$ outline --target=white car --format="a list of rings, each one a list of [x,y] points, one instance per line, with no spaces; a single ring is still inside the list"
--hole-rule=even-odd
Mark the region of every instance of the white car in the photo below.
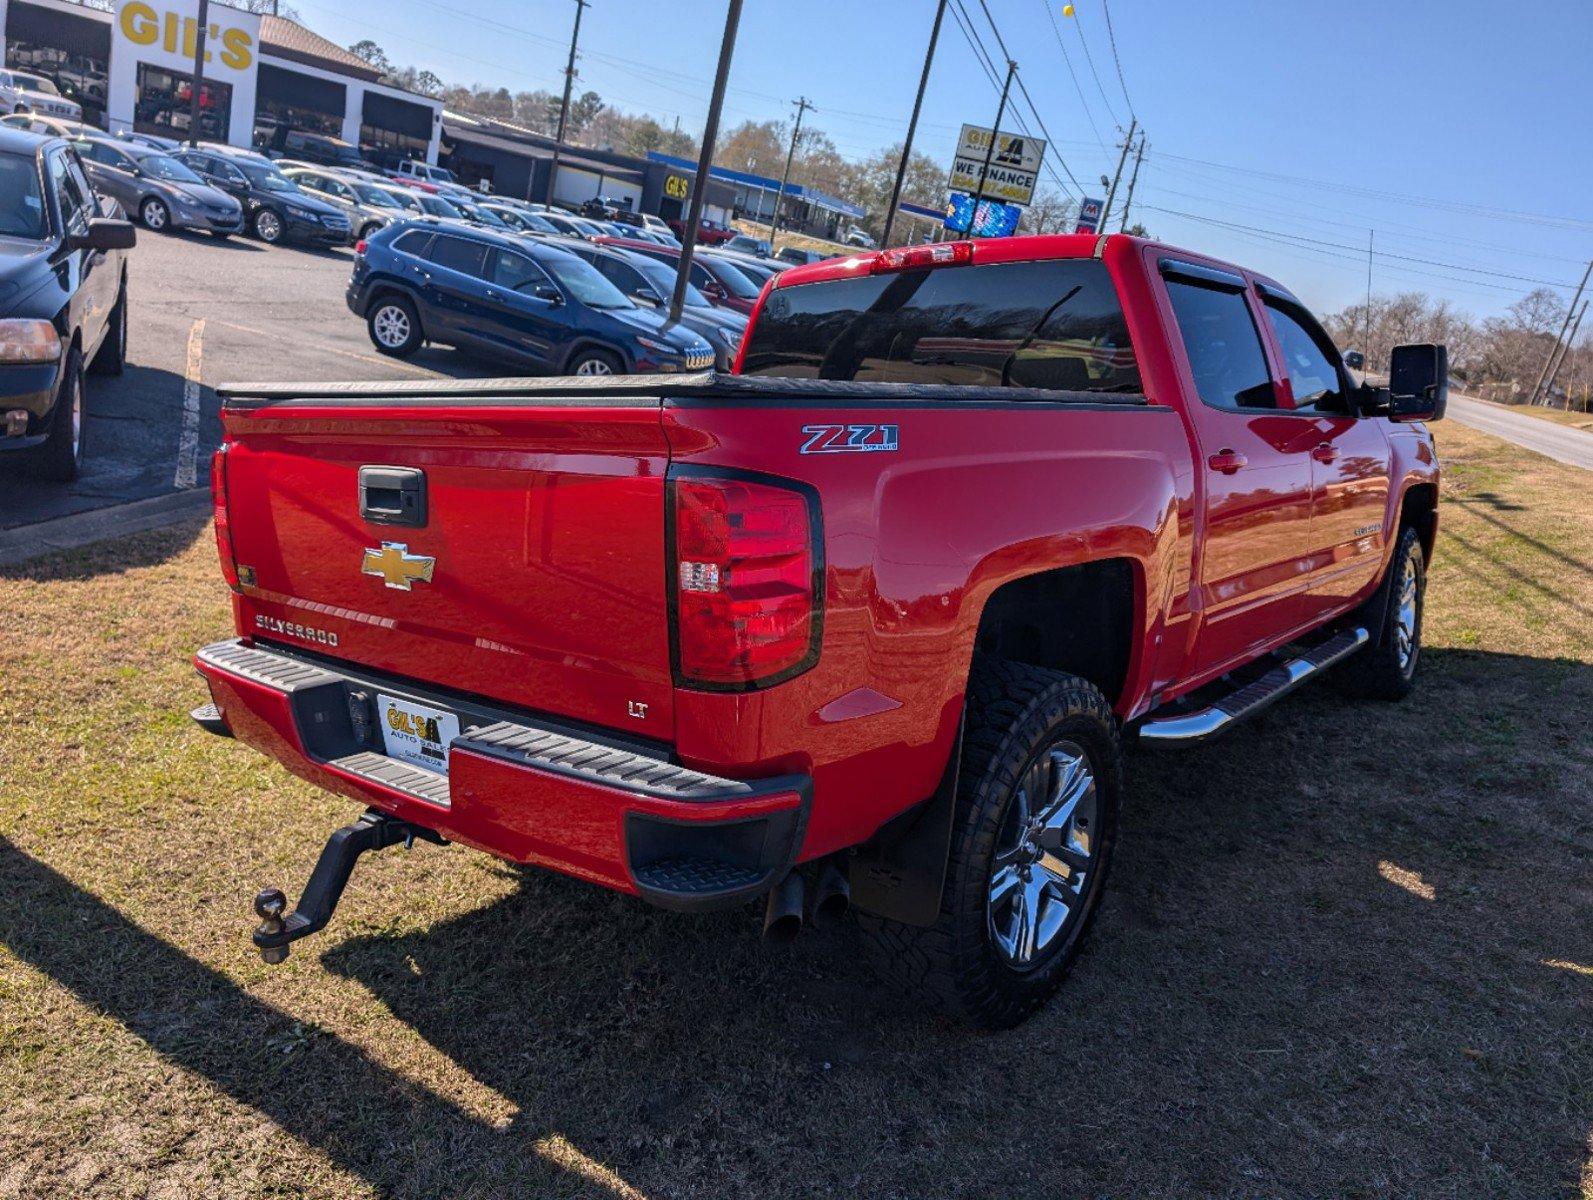
[[[860,227],[852,226],[846,231],[843,240],[846,245],[869,249],[876,249],[876,243],[874,238]]]
[[[7,113],[29,112],[74,121],[82,121],[81,105],[62,96],[54,83],[45,77],[8,68],[0,71],[0,111]]]

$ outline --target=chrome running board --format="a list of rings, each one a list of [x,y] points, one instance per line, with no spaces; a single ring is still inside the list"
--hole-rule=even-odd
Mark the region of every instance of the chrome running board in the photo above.
[[[1307,680],[1365,646],[1370,638],[1365,627],[1355,627],[1336,634],[1301,656],[1282,663],[1259,678],[1211,704],[1193,712],[1161,718],[1150,717],[1139,727],[1139,738],[1144,743],[1155,747],[1178,748],[1199,744],[1218,736],[1237,723],[1262,711]]]

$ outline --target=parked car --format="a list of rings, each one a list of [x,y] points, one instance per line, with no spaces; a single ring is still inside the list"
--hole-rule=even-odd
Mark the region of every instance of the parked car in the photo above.
[[[676,277],[675,270],[651,256],[587,242],[567,242],[563,248],[591,264],[632,301],[666,312],[672,298]],[[715,349],[715,368],[721,371],[730,371],[747,325],[746,317],[729,309],[712,306],[700,291],[688,283],[685,292],[681,322],[704,338]]]
[[[0,117],[0,125],[44,135],[69,138],[105,136],[104,132],[96,127],[79,121],[43,116],[36,113],[20,112]]]
[[[811,263],[823,261],[834,256],[820,251],[799,248],[791,246],[784,246],[776,253],[775,257],[793,265],[806,265]]]
[[[54,82],[44,76],[9,68],[0,68],[0,111],[7,113],[28,112],[80,122],[84,112],[79,104],[62,96]]]
[[[733,253],[722,249],[704,250],[703,257],[710,261],[717,260],[727,262],[735,267],[761,288],[771,278],[788,268],[788,264],[772,258],[761,259],[740,253]]]
[[[191,169],[164,151],[102,138],[84,138],[73,143],[97,191],[115,198],[125,210],[152,231],[199,230],[222,239],[243,231],[242,204],[227,192],[208,184]]]
[[[187,143],[178,139],[138,132],[131,132],[118,136],[120,140],[154,149],[163,150],[170,152],[183,148]]]
[[[127,343],[127,250],[135,244],[135,231],[112,200],[102,206],[74,150],[65,140],[0,128],[0,458],[16,454],[38,477],[59,482],[76,478],[83,461],[84,372],[121,374]]]
[[[510,227],[520,232],[547,236],[559,235],[559,230],[541,214],[523,209],[500,204],[492,203],[479,206],[493,214]]]
[[[750,314],[761,290],[761,285],[755,282],[731,262],[721,259],[716,260],[703,255],[694,254],[689,275],[689,283],[700,291],[712,304],[744,314]],[[679,263],[680,252],[674,249],[632,239],[606,237],[594,239],[597,244],[613,246],[649,255],[673,268]]]
[[[616,236],[598,223],[584,218],[573,216],[567,213],[550,211],[541,215],[563,235],[590,240],[606,236]]]
[[[865,948],[911,995],[981,1027],[1015,1026],[1060,987],[1101,904],[1126,799],[1124,740],[1148,749],[1205,743],[1330,669],[1352,695],[1389,702],[1410,695],[1420,666],[1425,573],[1438,525],[1439,464],[1427,422],[1444,414],[1447,364],[1440,345],[1397,347],[1388,390],[1352,385],[1326,332],[1285,288],[1250,271],[1172,246],[1113,235],[1015,238],[902,248],[784,272],[747,332],[737,377],[283,385],[222,390],[225,442],[216,459],[217,541],[238,635],[197,652],[210,697],[195,715],[367,810],[330,838],[297,910],[275,889],[257,897],[255,945],[278,963],[295,940],[324,928],[361,853],[401,843],[450,840],[686,912],[762,903],[771,936],[856,906]],[[1289,714],[1304,737],[1330,738],[1348,722],[1404,733],[1423,721],[1359,707],[1334,719],[1316,705]],[[1217,773],[1255,769],[1243,748],[1195,762]],[[1268,897],[1309,919],[1315,897]]]
[[[433,194],[443,195],[451,199],[468,199],[476,194],[459,182],[454,173],[446,168],[431,165],[413,160],[405,160],[391,173],[392,177],[405,184]]]
[[[322,166],[363,169],[369,166],[358,147],[337,137],[279,126],[271,142],[271,148],[282,156]]]
[[[642,224],[645,229],[656,235],[662,235],[678,243],[675,232],[668,223],[660,216],[653,214],[647,213],[641,215]]]
[[[866,231],[857,226],[851,226],[846,231],[842,239],[844,244],[869,249],[877,248],[875,239]]]
[[[466,221],[498,232],[513,232],[517,227],[510,224],[488,207],[475,200],[469,200],[454,196],[449,196],[446,201],[458,210]]]
[[[738,234],[722,244],[724,250],[748,255],[758,258],[767,258],[771,255],[770,243],[765,239],[743,234]]]
[[[405,209],[384,189],[356,178],[340,176],[324,168],[317,169],[292,167],[282,172],[309,195],[343,211],[350,221],[350,242],[363,240],[391,221],[405,219]]]
[[[702,370],[714,365],[714,348],[690,329],[665,328],[662,315],[638,306],[589,265],[548,241],[424,221],[379,230],[357,255],[346,299],[352,312],[366,320],[372,343],[384,354],[407,357],[428,341],[476,351],[557,373],[596,375]]]
[[[736,231],[723,223],[704,218],[700,221],[697,238],[698,244],[708,246],[716,245],[729,240],[736,235]],[[667,221],[670,231],[682,239],[685,233],[685,223],[683,219],[677,218]]]
[[[344,211],[301,190],[267,158],[253,153],[204,145],[199,148],[178,150],[172,156],[195,171],[203,180],[235,197],[243,207],[245,226],[258,239],[269,244],[291,241],[334,247],[348,243],[352,227]]]

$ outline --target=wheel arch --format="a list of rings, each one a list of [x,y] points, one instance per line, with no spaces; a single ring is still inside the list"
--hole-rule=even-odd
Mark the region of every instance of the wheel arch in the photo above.
[[[1438,491],[1436,482],[1427,481],[1414,483],[1407,487],[1401,499],[1398,524],[1399,529],[1408,526],[1415,528],[1422,543],[1424,555],[1427,562],[1431,562],[1436,540]]]
[[[580,336],[571,342],[560,360],[559,373],[567,373],[569,363],[582,352],[586,350],[599,350],[613,355],[619,359],[623,373],[630,373],[633,369],[632,359],[622,348],[594,336]]]
[[[371,314],[381,300],[391,297],[401,299],[408,303],[415,315],[415,319],[423,340],[427,337],[421,304],[415,294],[398,280],[383,279],[369,286],[360,316],[368,320]]]

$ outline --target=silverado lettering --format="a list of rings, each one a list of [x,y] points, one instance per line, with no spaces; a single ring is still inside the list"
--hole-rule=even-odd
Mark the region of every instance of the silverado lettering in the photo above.
[[[201,649],[196,662],[234,734],[369,811],[330,839],[299,912],[276,890],[260,894],[255,943],[271,962],[324,923],[362,850],[444,837],[686,911],[762,901],[771,937],[855,907],[871,954],[953,1014],[986,1027],[1016,1024],[1057,988],[1097,909],[1127,799],[1124,745],[1170,749],[1209,740],[1329,667],[1360,697],[1402,699],[1418,673],[1425,574],[1437,530],[1439,470],[1428,422],[1443,414],[1448,375],[1442,346],[1396,347],[1387,390],[1360,381],[1305,306],[1277,282],[1225,262],[1130,236],[1055,235],[906,247],[790,268],[770,279],[730,375],[593,379],[428,382],[425,401],[401,384],[220,388],[225,439],[214,466],[218,545],[242,636]],[[427,516],[405,532],[404,555],[428,563],[445,552],[449,576],[412,591],[378,586],[352,567],[385,530],[362,517],[356,441],[423,480]],[[345,618],[338,635],[281,621],[261,610],[281,598]],[[371,698],[400,684],[421,718],[390,710],[384,730]]]

